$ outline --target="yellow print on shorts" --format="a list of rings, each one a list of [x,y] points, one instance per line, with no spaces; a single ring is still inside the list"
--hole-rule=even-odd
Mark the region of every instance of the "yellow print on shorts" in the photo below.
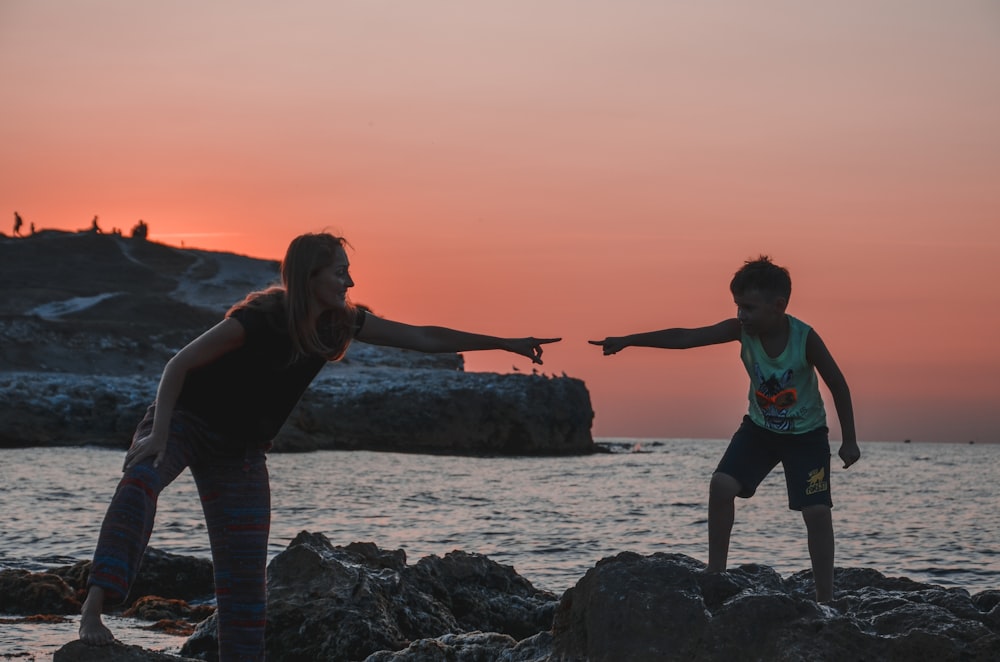
[[[826,479],[825,468],[819,468],[809,472],[808,484],[806,490],[806,494],[809,495],[829,490],[828,482]]]

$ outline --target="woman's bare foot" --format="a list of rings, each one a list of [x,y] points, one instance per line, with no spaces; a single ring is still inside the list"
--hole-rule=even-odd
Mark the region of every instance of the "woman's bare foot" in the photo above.
[[[116,640],[110,630],[103,624],[102,617],[104,598],[104,590],[96,586],[91,586],[86,599],[81,609],[81,618],[79,632],[79,637],[82,642],[94,646],[105,646]]]

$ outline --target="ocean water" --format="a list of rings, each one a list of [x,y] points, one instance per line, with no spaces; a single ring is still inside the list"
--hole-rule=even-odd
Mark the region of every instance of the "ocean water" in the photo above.
[[[327,452],[271,455],[269,459],[273,499],[270,553],[276,556],[300,530],[323,532],[335,545],[368,540],[385,549],[405,549],[409,562],[458,549],[485,554],[497,562],[510,565],[535,585],[560,595],[600,559],[626,550],[640,553],[679,552],[706,561],[708,479],[725,446],[725,441],[604,439],[616,452],[579,457],[535,458],[483,458],[364,452]],[[976,592],[1000,588],[1000,511],[996,489],[1000,484],[1000,444],[862,443],[863,460],[847,471],[834,461],[832,479],[838,567],[873,567],[882,573]],[[0,568],[43,569],[90,558],[104,511],[118,478],[123,453],[101,449],[32,448],[0,450]],[[738,500],[729,564],[758,563],[769,565],[784,576],[809,568],[804,526],[798,513],[788,510],[780,466],[750,500]],[[209,557],[208,540],[193,482],[187,471],[163,493],[151,545],[170,552]],[[72,617],[60,624],[19,624],[0,621],[0,658],[49,660],[53,650],[75,637],[77,622]],[[184,639],[140,630],[139,623],[115,619],[110,625],[123,642],[176,653]]]

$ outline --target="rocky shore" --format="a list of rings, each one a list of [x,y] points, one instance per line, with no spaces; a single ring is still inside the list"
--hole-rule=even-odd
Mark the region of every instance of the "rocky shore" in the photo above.
[[[593,414],[586,388],[581,380],[530,375],[506,375],[435,369],[374,368],[345,369],[331,366],[317,378],[274,441],[274,452],[329,450],[371,450],[465,454],[524,455],[582,454],[595,451],[590,429]],[[32,372],[0,372],[0,447],[74,445],[91,445],[127,448],[135,427],[156,394],[156,377]]]
[[[825,605],[814,603],[811,574],[807,571],[783,578],[768,566],[744,565],[723,574],[707,574],[702,563],[681,554],[638,555],[627,551],[600,561],[560,597],[535,588],[514,570],[482,555],[460,551],[408,563],[403,550],[383,550],[369,542],[336,547],[321,534],[303,532],[269,563],[267,653],[270,662],[360,660],[367,662],[568,662],[774,660],[920,660],[988,661],[1000,656],[1000,590],[977,593],[889,577],[869,568],[837,568],[835,601]],[[210,562],[149,551],[135,589],[122,610],[154,627],[189,634],[180,653],[186,659],[214,660],[214,618],[209,607],[190,608],[187,601],[212,595]],[[89,561],[41,573],[11,570],[0,571],[0,611],[20,615],[77,613]],[[93,649],[73,640],[57,651],[54,662],[178,660],[171,656],[123,644]]]
[[[141,239],[87,232],[73,233],[47,231],[23,238],[0,237],[0,262],[5,266],[0,287],[0,447],[91,444],[125,448],[155,392],[162,365],[184,344],[220,319],[228,307],[249,292],[276,282],[278,263],[233,254],[176,248]],[[354,343],[343,360],[324,369],[275,440],[274,452],[328,449],[362,449],[467,454],[581,454],[595,451],[591,430],[593,411],[587,389],[582,380],[539,374],[466,373],[461,354],[431,355]]]

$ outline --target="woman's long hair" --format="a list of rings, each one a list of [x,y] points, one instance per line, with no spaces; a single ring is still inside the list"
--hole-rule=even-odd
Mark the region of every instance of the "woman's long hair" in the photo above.
[[[291,241],[281,265],[281,285],[248,294],[246,298],[232,307],[227,315],[242,308],[252,308],[275,314],[284,313],[293,350],[293,360],[310,355],[318,355],[332,361],[342,358],[353,336],[353,329],[357,316],[357,309],[348,302],[343,310],[317,311],[311,287],[311,278],[320,270],[332,264],[339,253],[349,245],[345,238],[325,233],[300,235]]]

